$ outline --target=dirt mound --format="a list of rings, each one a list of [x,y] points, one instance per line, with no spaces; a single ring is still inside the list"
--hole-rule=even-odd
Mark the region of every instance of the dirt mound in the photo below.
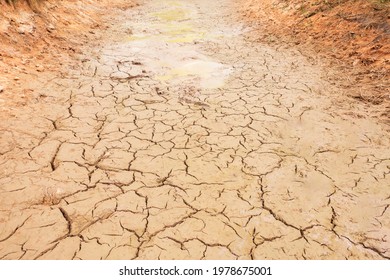
[[[276,37],[290,43],[301,45],[303,49],[314,47],[315,52],[336,58],[338,62],[344,62],[343,67],[347,67],[346,73],[354,78],[352,83],[363,85],[372,85],[369,89],[351,94],[356,98],[376,104],[390,101],[389,83],[390,73],[390,4],[377,1],[371,1],[361,0],[357,1],[347,0],[311,1],[293,0],[289,1],[283,0],[244,0],[244,4],[240,10],[245,17],[259,23],[261,40],[273,41]]]

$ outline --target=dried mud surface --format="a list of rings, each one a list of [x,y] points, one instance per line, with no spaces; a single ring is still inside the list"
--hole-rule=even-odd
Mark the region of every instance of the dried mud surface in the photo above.
[[[245,40],[248,27],[231,18],[232,1],[171,1],[156,0],[106,17],[112,26],[101,34],[101,38],[85,47],[78,66],[61,73],[35,76],[31,98],[26,106],[12,107],[0,124],[0,259],[390,259],[390,133],[388,127],[372,118],[360,103],[350,100],[333,99],[342,89],[329,81],[320,61],[305,58],[295,49],[278,48]]]

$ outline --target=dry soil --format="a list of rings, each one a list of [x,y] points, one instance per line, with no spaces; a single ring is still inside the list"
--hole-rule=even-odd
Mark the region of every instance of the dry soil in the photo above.
[[[113,14],[108,11],[105,19],[108,29],[99,31],[97,39],[85,45],[77,63],[56,73],[38,75],[22,81],[30,88],[30,100],[23,105],[2,108],[4,117],[0,123],[0,259],[346,259],[390,259],[390,134],[388,126],[371,117],[362,104],[352,99],[333,98],[344,90],[327,78],[328,71],[319,59],[308,59],[293,48],[277,47],[248,40],[245,34],[252,28],[232,16],[233,0],[212,1],[156,0]],[[6,90],[17,93],[18,88]]]

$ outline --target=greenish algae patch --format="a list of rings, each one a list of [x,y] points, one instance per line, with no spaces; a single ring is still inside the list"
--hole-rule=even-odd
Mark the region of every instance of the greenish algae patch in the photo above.
[[[205,38],[205,34],[203,33],[198,33],[200,34],[193,33],[195,34],[190,34],[183,36],[179,37],[178,35],[176,38],[174,38],[167,40],[167,42],[174,43],[190,43],[196,40],[204,39]]]
[[[156,79],[160,81],[167,81],[172,80],[176,78],[188,76],[193,73],[190,73],[187,71],[180,69],[172,69],[168,74],[159,76],[156,76]]]
[[[182,4],[183,1],[167,0],[169,1],[165,0],[160,0],[160,2],[162,2],[166,4],[167,4],[172,7],[172,6],[181,7],[183,6],[183,2]]]
[[[130,36],[126,38],[126,41],[138,41],[147,40],[155,37],[157,36],[147,36],[137,35],[133,35],[135,36]]]
[[[195,60],[195,61],[187,63],[170,70],[167,74],[154,77],[161,82],[165,82],[186,77],[200,78],[200,86],[203,88],[218,88],[223,86],[227,77],[228,77],[231,70],[228,69],[222,64],[210,61]]]
[[[175,24],[168,24],[164,25],[164,34],[171,35],[180,35],[187,34],[193,32],[194,32],[194,27],[190,25],[186,24],[179,24],[181,25]]]
[[[154,16],[162,20],[169,21],[178,21],[187,19],[187,14],[185,10],[180,8],[176,8],[178,9],[167,10],[155,13],[152,13],[152,16]]]

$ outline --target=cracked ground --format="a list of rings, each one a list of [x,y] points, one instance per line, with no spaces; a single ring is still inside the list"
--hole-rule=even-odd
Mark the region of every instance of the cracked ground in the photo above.
[[[84,52],[77,67],[50,77],[34,77],[36,98],[0,124],[0,259],[386,259],[390,259],[390,132],[370,117],[355,117],[364,113],[356,101],[349,100],[347,106],[333,101],[334,97],[344,90],[327,79],[326,71],[317,60],[308,59],[296,50],[253,42],[245,33],[250,28],[231,17],[233,1],[186,1],[156,0],[122,12],[111,19],[110,27]]]

